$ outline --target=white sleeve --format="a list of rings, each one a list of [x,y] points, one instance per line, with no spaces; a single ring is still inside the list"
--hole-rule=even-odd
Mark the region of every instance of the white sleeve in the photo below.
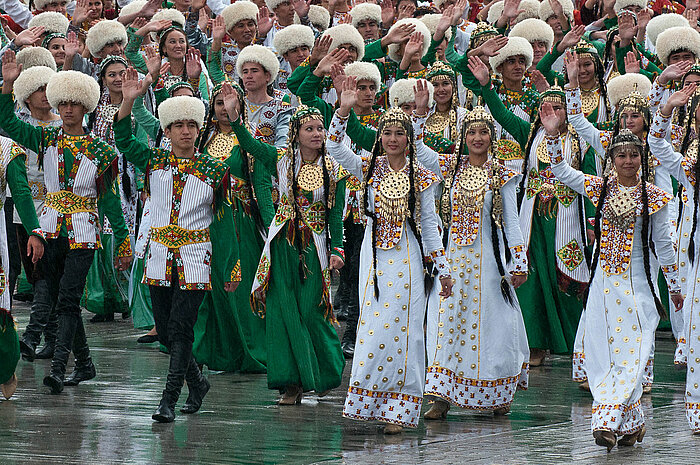
[[[220,15],[225,8],[231,4],[228,0],[207,0],[207,5],[212,11],[215,16]]]
[[[18,0],[0,0],[0,8],[8,15],[9,15],[14,22],[24,29],[26,29],[33,16],[31,12],[25,4]]]
[[[326,142],[326,147],[329,154],[349,172],[360,180],[364,178],[363,167],[363,162],[361,157],[353,152],[343,141],[346,134],[346,130],[348,118],[341,118],[336,111],[333,116],[327,135]]]
[[[560,138],[558,137],[552,138],[545,136],[547,147],[551,162],[550,168],[552,172],[558,179],[561,182],[580,194],[586,195],[585,188],[585,176],[582,172],[572,168],[566,161],[563,156]]]
[[[674,292],[680,291],[680,287],[678,277],[678,267],[676,261],[676,255],[674,250],[669,228],[668,213],[668,205],[651,215],[653,241],[655,246],[655,251],[668,285],[669,291]]]
[[[423,140],[425,125],[428,116],[422,117],[418,116],[414,113],[412,117],[414,133],[417,158],[419,162],[436,175],[439,179],[443,179],[440,167],[440,154],[439,154],[425,144]]]
[[[673,146],[668,140],[666,136],[671,126],[671,117],[664,117],[661,112],[657,112],[654,118],[648,134],[648,142],[651,153],[660,161],[661,165],[667,173],[676,178],[684,187],[690,191],[694,191],[694,186],[686,175],[682,165],[683,155],[673,150]]]
[[[449,268],[438,227],[439,221],[435,205],[435,196],[438,183],[434,183],[421,192],[421,217],[420,224],[424,253],[431,258],[437,269],[439,277],[445,277],[450,275]]]
[[[596,128],[591,122],[586,119],[583,113],[582,108],[580,89],[578,88],[568,88],[565,90],[567,103],[567,110],[568,120],[579,135],[594,148],[596,154],[602,162],[605,158],[606,152],[601,140],[601,131]]]

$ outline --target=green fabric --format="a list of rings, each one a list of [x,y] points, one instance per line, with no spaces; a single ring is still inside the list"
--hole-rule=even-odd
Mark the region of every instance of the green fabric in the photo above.
[[[616,61],[618,72],[623,75],[626,74],[626,70],[624,60],[628,52],[633,50],[633,45],[632,43],[626,47],[616,47],[615,52]],[[649,62],[646,67],[640,68],[640,72],[649,78],[653,82],[656,76],[660,75],[662,71],[657,65],[653,63],[653,59],[649,59]],[[641,55],[649,58],[648,54],[642,45],[637,45],[634,49],[637,53],[635,53],[641,65]]]
[[[223,68],[221,64],[222,60],[222,53],[220,48],[217,52],[212,52],[211,47],[208,52],[207,62],[206,64],[209,74],[211,80],[214,86],[215,86],[224,81],[226,77],[223,71]]]
[[[508,133],[512,135],[524,151],[526,147],[529,136],[531,124],[520,118],[507,109],[494,90],[489,82],[487,85],[481,87],[481,93],[485,102],[492,114],[494,118],[503,128],[507,128]]]
[[[81,305],[91,312],[99,315],[119,313],[129,313],[128,296],[129,273],[116,271],[114,256],[116,251],[114,247],[112,234],[100,234],[102,246],[93,256],[93,262],[88,272],[85,289],[82,299]]]
[[[544,55],[538,63],[536,69],[542,73],[550,85],[555,85],[556,81],[559,80],[562,87],[564,82],[564,76],[552,70],[553,63],[564,53],[560,53],[557,49],[557,44],[555,44],[551,51]]]
[[[528,251],[530,265],[528,280],[515,291],[520,303],[530,348],[547,349],[556,354],[568,354],[572,353],[576,331],[582,310],[582,304],[577,298],[563,293],[559,288],[557,280],[556,249],[555,245],[556,231],[556,216],[547,218],[537,213],[537,198],[532,220],[530,245]]]
[[[26,274],[22,266],[21,272],[17,279],[15,287],[15,294],[24,295],[33,295],[33,287],[27,279]]]
[[[147,110],[144,104],[144,97],[140,95],[134,102],[132,110],[132,114],[137,124],[153,142],[155,141],[160,130],[160,122],[151,112]]]
[[[313,240],[304,251],[305,262],[308,269],[306,279],[302,281],[299,275],[299,256],[297,250],[287,242],[285,226],[271,243],[271,267],[265,319],[268,379],[268,388],[281,390],[290,385],[299,385],[306,391],[322,392],[340,386],[345,362],[337,333],[331,323],[324,318],[325,306],[321,305],[322,297],[322,285],[321,268]]]
[[[17,211],[28,234],[33,234],[32,231],[40,227],[33,201],[31,190],[28,185],[26,166],[26,155],[20,155],[13,158],[7,166],[6,175],[7,182]]]
[[[144,275],[145,260],[142,258],[135,258],[135,264],[132,269],[131,277],[131,281],[133,288],[132,298],[130,303],[129,310],[132,314],[134,328],[139,329],[150,330],[155,325],[152,310],[149,287],[141,281]]]
[[[19,341],[14,321],[12,315],[6,310],[0,309],[0,384],[4,384],[9,381],[14,373],[20,357]]]
[[[658,296],[666,312],[667,317],[660,320],[659,324],[657,329],[671,329],[671,323],[668,317],[669,313],[675,310],[670,307],[670,295],[668,291],[668,286],[664,276],[663,271],[659,269],[657,281],[658,285],[659,292]]]
[[[387,51],[381,47],[381,38],[365,45],[365,52],[362,61],[369,62],[386,57]]]

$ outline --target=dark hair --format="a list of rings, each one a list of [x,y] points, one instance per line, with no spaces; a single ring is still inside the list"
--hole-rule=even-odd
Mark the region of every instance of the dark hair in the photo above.
[[[184,66],[181,78],[183,81],[187,81],[186,60],[186,54],[190,47],[189,42],[187,35],[184,30],[180,28],[175,26],[171,26],[171,27],[162,32],[162,34],[159,38],[159,43],[158,50],[161,57],[167,57],[164,49],[167,38],[172,32],[178,32],[184,35],[186,43],[185,48],[185,57],[183,57]]]
[[[684,128],[685,132],[680,151],[681,154],[686,154],[690,146],[693,139],[691,135],[693,123],[695,119],[695,113],[700,102],[700,97],[694,95],[691,100],[689,105],[689,111],[686,111],[686,106],[679,108],[679,122]],[[697,229],[699,201],[700,201],[700,192],[696,182],[693,192],[693,219],[688,248],[689,263],[693,264],[695,257],[695,234]],[[695,153],[696,160],[692,170],[696,180],[700,179],[700,158]],[[682,185],[680,185],[678,194],[680,199],[679,214],[682,215],[682,210],[683,206],[682,199]]]

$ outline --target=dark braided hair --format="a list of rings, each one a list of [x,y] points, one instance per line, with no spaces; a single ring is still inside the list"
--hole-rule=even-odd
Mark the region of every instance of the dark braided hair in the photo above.
[[[598,83],[600,95],[603,97],[603,101],[605,106],[605,119],[609,119],[611,114],[611,109],[607,91],[607,86],[605,80],[605,69],[602,62],[599,58],[593,58],[594,64],[595,72]],[[597,112],[600,116],[600,107]]]
[[[696,160],[693,169],[695,180],[695,187],[693,191],[693,220],[688,249],[689,262],[693,265],[695,257],[695,234],[697,229],[699,201],[700,201],[700,193],[697,183],[700,178],[700,158],[697,151],[695,152]],[[690,103],[690,111],[686,113],[685,107],[681,107],[683,112],[679,117],[679,121],[683,125],[685,132],[681,147],[681,154],[686,154],[692,141],[691,133],[693,130],[694,116],[699,102],[700,104],[700,97],[694,95]],[[681,203],[679,210],[679,225],[682,215],[682,184],[679,189],[679,198]]]

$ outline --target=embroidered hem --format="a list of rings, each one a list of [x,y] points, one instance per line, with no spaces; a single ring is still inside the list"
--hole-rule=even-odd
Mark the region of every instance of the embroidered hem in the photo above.
[[[587,374],[585,370],[585,353],[574,353],[572,360],[572,377],[573,381],[578,382],[583,382],[587,381]]]
[[[700,433],[700,403],[694,403],[686,402],[685,407],[686,413],[686,417],[689,423],[691,430],[695,433]]]
[[[686,342],[686,338],[682,337],[677,340],[677,346],[674,355],[674,365],[687,365]]]
[[[610,431],[619,435],[631,434],[639,430],[644,424],[644,415],[641,406],[641,402],[638,401],[633,404],[628,406],[621,404],[599,404],[595,402],[592,408],[592,416],[591,423],[592,431]]]
[[[654,378],[654,360],[653,356],[649,358],[647,363],[644,369],[644,380],[642,384],[644,386],[652,386]]]
[[[407,427],[417,427],[420,415],[423,398],[398,392],[378,391],[372,391],[354,387],[349,387],[343,413],[343,417],[359,420],[375,420]]]

